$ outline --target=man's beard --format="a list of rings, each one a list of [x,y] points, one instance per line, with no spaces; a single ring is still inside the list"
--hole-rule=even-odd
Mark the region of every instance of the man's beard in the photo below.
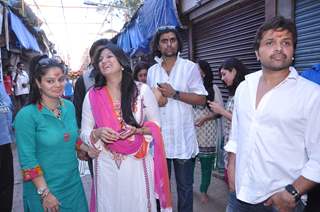
[[[172,52],[168,53],[164,52],[161,54],[165,57],[176,57],[177,56],[177,52]]]

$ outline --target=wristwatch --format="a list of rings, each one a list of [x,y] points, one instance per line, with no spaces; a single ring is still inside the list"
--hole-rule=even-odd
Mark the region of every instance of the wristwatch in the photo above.
[[[293,196],[295,200],[295,202],[298,202],[300,200],[301,196],[301,195],[297,189],[295,189],[295,188],[292,184],[288,184],[285,188],[285,190]]]
[[[37,189],[37,192],[40,197],[43,198],[49,193],[49,189],[46,187],[41,188]]]
[[[175,91],[175,93],[172,98],[176,100],[179,100],[180,98],[180,92],[179,91]]]

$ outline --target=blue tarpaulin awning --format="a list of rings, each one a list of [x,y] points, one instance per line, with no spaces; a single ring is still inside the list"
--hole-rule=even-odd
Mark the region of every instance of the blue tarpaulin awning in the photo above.
[[[135,15],[131,20],[122,30],[119,34],[117,41],[117,45],[124,50],[124,51],[132,56],[138,51],[147,52],[149,51],[149,44],[154,34],[158,27],[168,25],[177,26],[181,26],[178,18],[175,0],[145,0],[143,6],[139,8],[139,9]]]
[[[9,15],[8,13],[10,23],[9,26],[15,34],[18,40],[22,46],[23,48],[33,50],[41,53],[41,51],[37,41],[35,37],[33,36],[22,22],[19,17],[16,16],[13,12],[9,10]]]

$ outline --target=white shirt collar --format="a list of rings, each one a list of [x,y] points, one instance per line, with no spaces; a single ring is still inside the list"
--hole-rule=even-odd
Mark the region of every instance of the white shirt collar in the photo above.
[[[159,64],[161,65],[163,61],[163,58],[161,57],[155,56],[154,60]],[[181,59],[180,58],[180,52],[178,52],[177,56],[177,60]]]

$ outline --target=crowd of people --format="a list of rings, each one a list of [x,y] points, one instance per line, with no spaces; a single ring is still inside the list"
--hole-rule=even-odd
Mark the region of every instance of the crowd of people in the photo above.
[[[309,212],[318,210],[320,174],[320,132],[315,128],[320,122],[320,87],[314,81],[320,77],[305,71],[301,77],[292,65],[297,39],[295,23],[280,16],[266,21],[258,30],[254,42],[254,50],[261,67],[260,71],[250,73],[244,64],[237,58],[227,58],[218,69],[219,76],[229,93],[225,105],[219,87],[214,84],[213,73],[208,62],[200,60],[195,63],[180,56],[182,41],[176,28],[172,26],[161,26],[155,33],[150,46],[155,61],[153,65],[139,61],[132,72],[129,59],[124,51],[106,39],[100,39],[93,43],[89,52],[91,62],[84,74],[76,81],[73,98],[66,95],[66,77],[64,64],[57,59],[42,55],[33,58],[29,67],[29,74],[25,71],[23,63],[18,63],[15,71],[12,66],[6,67],[3,78],[5,87],[0,82],[0,122],[4,129],[0,133],[1,168],[0,187],[1,211],[11,211],[13,192],[13,161],[10,143],[14,132],[23,178],[23,199],[24,211],[37,212],[43,211],[58,212],[74,211],[107,212],[119,211],[156,212],[169,212],[173,210],[170,185],[171,171],[175,174],[178,212],[193,212],[193,188],[196,159],[201,163],[200,201],[204,204],[210,201],[207,193],[218,156],[223,156],[224,174],[229,190],[226,212]],[[89,203],[86,199],[78,167],[78,159],[88,161],[92,179],[91,196]],[[221,141],[225,150],[219,155]],[[12,116],[17,111],[13,122]],[[15,112],[12,102],[16,104]]]

